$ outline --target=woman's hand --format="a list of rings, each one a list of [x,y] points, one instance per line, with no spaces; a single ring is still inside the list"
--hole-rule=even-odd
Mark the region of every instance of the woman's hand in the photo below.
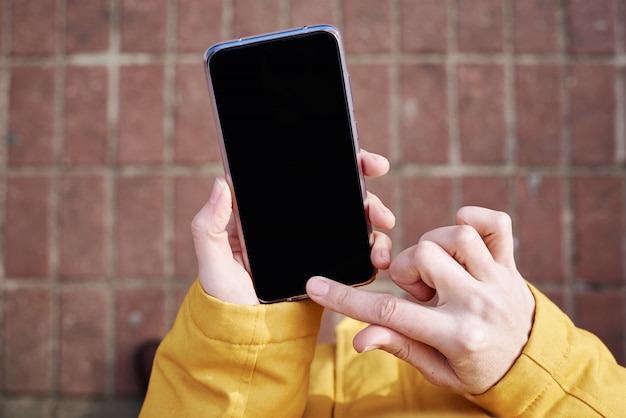
[[[402,252],[391,264],[389,274],[394,283],[416,298],[415,302],[385,294],[378,294],[345,286],[324,278],[313,278],[307,284],[307,292],[313,300],[334,311],[371,324],[355,337],[353,343],[356,350],[362,352],[374,349],[382,349],[415,366],[431,383],[469,394],[479,394],[486,391],[503,377],[519,356],[528,339],[534,316],[534,299],[528,287],[517,270],[513,256],[513,238],[510,218],[507,214],[476,207],[464,207],[457,213],[457,225],[436,229],[425,234],[416,245]]]
[[[192,232],[198,264],[199,280],[205,292],[223,301],[240,304],[251,305],[259,303],[249,274],[244,267],[242,251],[236,226],[232,214],[232,198],[230,189],[224,178],[217,178],[209,199],[192,221]],[[390,230],[396,221],[393,213],[385,207],[378,197],[368,192],[366,200],[366,210],[369,221],[375,229]],[[387,269],[391,261],[391,241],[383,232],[374,231],[371,258],[373,264],[380,269]],[[362,150],[359,154],[360,163],[365,176],[378,177],[386,174],[389,169],[389,161],[382,156]]]

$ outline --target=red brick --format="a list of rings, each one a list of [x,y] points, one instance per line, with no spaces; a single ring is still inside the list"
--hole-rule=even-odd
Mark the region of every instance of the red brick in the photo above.
[[[40,288],[27,288],[25,289],[7,289],[4,294],[3,371],[3,387],[5,391],[16,393],[47,393],[51,387],[51,324],[50,320],[51,310],[51,299],[49,290]]]
[[[104,179],[100,176],[66,176],[61,179],[60,188],[60,220],[59,224],[60,254],[59,272],[62,277],[77,280],[83,279],[104,278],[107,272],[105,254],[107,224],[105,214],[106,203],[104,193]]]
[[[55,52],[57,15],[57,2],[54,0],[40,0],[35,3],[26,1],[12,1],[12,37],[11,35],[12,46],[11,50],[14,55],[50,55]]]
[[[561,145],[561,71],[559,66],[545,65],[530,66],[520,65],[516,67],[515,91],[517,116],[516,121],[518,163],[528,165],[556,165],[562,162]]]
[[[164,293],[162,289],[148,288],[138,289],[119,289],[116,293],[116,318],[115,327],[116,331],[115,340],[116,359],[115,370],[115,393],[122,395],[137,395],[140,388],[136,378],[133,357],[135,351],[143,342],[155,339],[161,339],[165,333]]]
[[[213,185],[213,178],[202,176],[190,176],[188,177],[179,177],[174,180],[174,275],[179,278],[187,280],[195,278],[197,274],[197,263],[191,233],[191,222],[194,216],[202,207],[208,199]]]
[[[592,1],[584,0],[571,0],[568,2],[567,19],[567,26],[569,38],[568,51],[575,53],[583,54],[596,53],[611,53],[615,51],[615,35],[614,18],[615,12],[613,0],[596,0]]]
[[[235,18],[234,25],[234,37],[242,37],[272,32],[280,29],[280,0],[234,0],[234,14]]]
[[[53,68],[29,67],[14,67],[11,74],[8,151],[8,165],[41,164],[52,163],[54,159],[54,119],[55,73]]]
[[[576,277],[584,282],[622,283],[623,279],[623,238],[624,222],[622,205],[623,197],[623,183],[621,179],[616,177],[600,177],[584,178],[574,178],[573,189],[574,209],[575,256]]]
[[[109,15],[111,13],[108,0],[92,0],[87,2],[79,0],[68,0],[66,6],[66,20],[65,47],[66,51],[71,53],[78,52],[91,52],[107,50],[109,45]]]
[[[176,95],[174,143],[175,160],[179,163],[186,164],[195,164],[221,161],[219,142],[215,125],[212,107],[209,98],[205,77],[201,67],[196,64],[181,64],[176,67]]]
[[[65,115],[63,149],[63,161],[68,164],[92,164],[105,163],[107,158],[108,134],[107,102],[108,98],[108,77],[106,69],[102,67],[67,67],[66,72],[64,106]]]
[[[60,356],[59,377],[61,394],[70,395],[103,395],[105,391],[105,384],[107,363],[106,344],[106,336],[107,332],[106,321],[108,316],[107,307],[107,297],[105,289],[93,289],[79,288],[77,289],[63,289],[61,293],[60,338]]]
[[[620,364],[626,364],[626,357],[624,318],[624,314],[626,306],[626,301],[623,293],[619,291],[607,291],[592,292],[590,291],[578,293],[576,300],[577,306],[577,325],[592,332],[600,338],[609,348]]]
[[[400,67],[400,93],[401,107],[400,111],[402,148],[402,161],[417,163],[443,163],[448,160],[449,148],[447,87],[447,76],[445,66],[437,64],[406,64]]]
[[[564,232],[562,215],[564,211],[563,204],[564,199],[563,180],[557,177],[547,177],[536,174],[525,177],[520,177],[517,181],[517,218],[514,227],[518,240],[517,261],[520,272],[530,281],[550,281],[557,282],[565,280],[565,261],[563,243]]]
[[[401,29],[401,43],[403,51],[414,52],[443,52],[447,50],[447,32],[448,20],[446,2],[439,0],[402,0],[399,5],[400,9]]]
[[[390,51],[392,42],[391,23],[391,5],[389,0],[344,0],[344,14],[345,26],[343,31],[345,44],[347,52],[386,52]]]
[[[309,26],[317,24],[332,24],[336,25],[335,19],[333,15],[333,0],[321,0],[313,2],[309,0],[290,0],[290,27]]]
[[[455,209],[452,200],[452,180],[448,178],[406,178],[401,182],[402,198],[403,229],[402,233],[401,248],[406,248],[415,244],[423,234],[434,228],[450,225],[454,220]]]
[[[463,64],[458,67],[459,117],[462,161],[472,163],[499,163],[505,160],[505,148],[504,144],[505,136],[504,109],[504,75],[502,66],[493,64]]]
[[[497,52],[503,50],[503,18],[502,1],[498,0],[457,0],[457,37],[458,47],[460,51]]]
[[[559,46],[558,37],[559,0],[527,0],[512,2],[513,10],[513,28],[514,26],[513,39],[514,45],[516,52],[548,53],[558,51]]]
[[[7,277],[48,277],[50,273],[49,255],[48,251],[49,241],[49,224],[51,213],[51,186],[50,179],[45,177],[22,177],[18,178],[8,178],[7,183],[6,219],[4,240],[5,246],[5,273]]]
[[[157,164],[163,161],[164,134],[163,129],[164,110],[163,97],[164,74],[162,66],[156,65],[122,66],[120,76],[120,104],[119,127],[118,161],[122,164]]]
[[[223,8],[221,0],[179,0],[177,3],[177,50],[183,52],[193,52],[201,54],[203,52],[213,44],[222,40],[222,18]]]
[[[390,156],[389,107],[390,94],[389,89],[389,69],[387,65],[381,64],[356,64],[350,66],[351,80],[356,119],[358,124],[358,129],[360,146],[370,151],[379,153],[386,156]]]
[[[479,206],[510,213],[511,211],[509,200],[509,196],[510,180],[505,176],[500,177],[465,177],[461,179],[462,193],[462,206]]]
[[[167,12],[167,2],[146,0],[121,0],[120,23],[121,45],[122,51],[129,52],[161,52],[165,51],[166,28]]]
[[[614,162],[615,142],[615,76],[614,69],[609,66],[580,64],[572,66],[569,82],[571,107],[571,157],[573,164],[601,164]]]
[[[139,277],[155,279],[162,279],[163,275],[164,219],[164,180],[160,177],[138,176],[140,177],[122,177],[117,179],[116,216],[115,222],[116,230],[116,238],[115,242],[117,265],[117,273],[119,278],[132,277]]]

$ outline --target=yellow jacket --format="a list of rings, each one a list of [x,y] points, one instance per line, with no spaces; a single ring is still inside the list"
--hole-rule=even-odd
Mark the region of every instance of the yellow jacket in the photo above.
[[[626,416],[626,369],[618,365],[608,350],[595,336],[574,326],[567,316],[531,285],[536,301],[535,321],[529,340],[520,357],[502,380],[484,394],[477,396],[463,396],[427,383],[413,367],[382,351],[357,354],[352,347],[352,338],[363,325],[352,320],[344,320],[337,328],[337,342],[333,345],[315,345],[322,309],[311,301],[252,306],[240,306],[221,302],[206,294],[197,280],[190,290],[169,333],[159,347],[141,417],[324,417],[503,416],[545,417]]]

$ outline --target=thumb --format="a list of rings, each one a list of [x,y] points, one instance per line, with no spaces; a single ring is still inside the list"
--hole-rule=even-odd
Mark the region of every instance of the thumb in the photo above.
[[[408,337],[392,329],[377,325],[369,325],[354,336],[353,345],[356,351],[360,353],[375,350],[385,351],[410,364],[422,374],[427,381],[437,386],[452,387],[457,384],[458,379],[450,367],[447,358],[438,350],[426,344]]]
[[[232,213],[232,200],[229,187],[228,187],[224,178],[218,177],[216,179],[209,199],[198,213],[194,217],[192,223],[192,232],[195,251],[200,269],[208,264],[212,263],[225,257],[232,258],[232,253],[228,238],[228,234],[226,228]]]

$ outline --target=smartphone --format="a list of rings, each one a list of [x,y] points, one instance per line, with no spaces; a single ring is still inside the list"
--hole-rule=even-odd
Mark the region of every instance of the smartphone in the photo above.
[[[318,25],[235,40],[212,46],[205,54],[205,68],[217,125],[226,177],[233,193],[233,205],[246,267],[252,277],[259,300],[264,303],[299,300],[306,297],[305,285],[310,276],[321,275],[349,285],[364,285],[374,280],[377,272],[370,260],[371,228],[367,220],[365,205],[365,185],[358,158],[358,138],[347,69],[339,31],[332,26]]]

